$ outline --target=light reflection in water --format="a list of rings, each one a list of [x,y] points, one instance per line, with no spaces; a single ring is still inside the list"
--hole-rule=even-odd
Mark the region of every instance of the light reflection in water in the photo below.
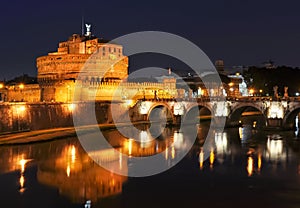
[[[218,162],[222,164],[224,162],[225,156],[229,153],[228,150],[228,144],[227,133],[225,132],[216,132],[215,135],[216,153],[216,157],[218,161]]]
[[[204,156],[203,148],[201,148],[200,151],[199,156],[200,170],[204,169],[203,168]]]
[[[215,158],[214,150],[212,149],[210,153],[209,162],[210,160],[210,168],[213,169],[213,166]]]
[[[267,141],[267,146],[266,157],[269,158],[270,161],[278,162],[279,161],[284,161],[286,157],[286,154],[284,154],[283,149],[283,140],[281,139],[275,139],[277,140],[272,139],[269,137]]]
[[[299,116],[297,115],[295,119],[295,125],[296,129],[295,134],[297,136],[299,136]]]
[[[247,168],[248,176],[252,176],[253,173],[254,163],[252,156],[250,156],[248,157]]]
[[[51,144],[51,149],[48,144],[42,148],[32,145],[34,151],[39,152],[33,157],[27,153],[22,156],[17,156],[21,151],[15,151],[15,153],[10,153],[13,157],[13,167],[23,173],[29,168],[26,167],[28,160],[24,158],[37,158],[41,161],[37,161],[38,169],[37,178],[39,183],[57,188],[60,194],[68,197],[70,201],[82,204],[88,200],[91,200],[93,204],[100,199],[107,197],[113,196],[122,192],[122,184],[127,181],[127,177],[119,176],[111,173],[100,167],[90,159],[77,143],[68,141],[63,143],[56,141]],[[269,138],[264,146],[262,142],[250,147],[254,149],[246,158],[246,149],[241,146],[238,135],[240,130],[235,129],[234,140],[231,133],[217,132],[210,140],[212,144],[208,148],[209,152],[205,152],[201,145],[197,146],[195,154],[199,153],[198,161],[194,160],[195,165],[199,161],[199,168],[205,172],[205,167],[209,170],[208,166],[215,171],[226,171],[228,162],[243,160],[243,165],[239,167],[245,175],[252,176],[261,171],[260,177],[269,172],[267,167],[270,163],[277,165],[274,161],[283,160],[286,156],[285,146],[282,140],[276,140]],[[169,134],[166,138],[151,141],[149,148],[153,152],[143,152],[139,142],[136,140],[124,138],[120,142],[122,148],[126,154],[142,156],[143,155],[155,154],[158,152],[165,151],[161,157],[170,162],[180,154],[180,149],[185,147],[185,134],[177,131]],[[127,162],[119,151],[117,154],[102,150],[94,153],[104,162],[110,163],[112,168],[119,169],[128,169]],[[16,178],[17,183],[20,184],[20,192],[24,191],[29,185],[26,173]],[[269,158],[269,162],[265,163],[263,162]],[[117,136],[112,139],[121,139]],[[259,146],[264,149],[259,150]],[[245,157],[241,157],[241,152]],[[295,171],[299,172],[296,167]],[[207,161],[203,160],[207,157]],[[147,134],[141,133],[145,136]]]
[[[262,158],[261,153],[258,153],[258,172],[262,171],[261,170],[262,164]]]
[[[242,141],[243,139],[243,128],[241,127],[239,127],[239,136]]]
[[[72,144],[73,145],[67,145],[61,150],[61,154],[56,153],[47,160],[39,164],[37,175],[38,181],[42,184],[58,188],[60,194],[68,197],[73,203],[82,203],[88,199],[92,202],[96,202],[100,199],[110,196],[116,195],[122,192],[122,183],[127,180],[127,177],[113,174],[92,161],[92,160],[80,146]],[[112,170],[121,169],[127,169],[127,160],[125,160],[120,152],[107,150],[106,148],[102,150],[97,150],[88,153],[93,154],[95,159],[99,164],[106,163]],[[61,171],[66,170],[67,174]],[[56,152],[60,149],[57,147],[58,150],[53,150]]]
[[[239,136],[241,140],[242,145],[243,144],[247,143],[250,138],[251,140],[252,134],[252,126],[250,125],[244,125],[243,127],[239,127]]]
[[[165,159],[168,160],[168,156],[169,152],[168,154],[168,148],[166,148],[165,153]]]
[[[64,151],[65,153],[66,167],[66,173],[67,177],[70,177],[72,169],[73,171],[75,167],[76,155],[76,149],[74,145],[69,145],[71,146],[67,146]]]
[[[18,162],[21,167],[20,168],[20,176],[19,181],[20,187],[19,192],[22,193],[25,191],[25,185],[24,187],[25,182],[24,171],[25,173],[26,163],[27,163],[31,160],[27,159],[24,159],[24,155],[21,156],[22,159],[18,160],[20,161]]]
[[[176,158],[175,157],[175,148],[176,147],[172,146],[171,153],[172,159]]]

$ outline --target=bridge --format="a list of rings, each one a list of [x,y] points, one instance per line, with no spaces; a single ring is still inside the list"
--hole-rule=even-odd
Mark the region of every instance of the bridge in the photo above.
[[[223,122],[227,127],[239,125],[240,120],[243,113],[249,111],[257,111],[264,119],[264,126],[270,128],[291,129],[295,128],[295,122],[296,116],[300,114],[300,99],[296,97],[293,97],[285,99],[278,99],[274,100],[269,97],[261,97],[229,98],[224,98],[217,97],[213,98],[181,99],[166,99],[138,100],[132,108],[136,112],[143,116],[144,120],[156,120],[163,117],[170,122],[174,124],[180,124],[182,121],[186,123],[201,118],[210,117],[216,126]]]

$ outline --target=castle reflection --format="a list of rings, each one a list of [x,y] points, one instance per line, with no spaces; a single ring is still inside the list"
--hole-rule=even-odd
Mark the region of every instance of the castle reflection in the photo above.
[[[138,131],[138,135],[133,135],[133,138],[126,138],[116,130],[104,132],[106,139],[116,148],[98,150],[86,153],[76,138],[49,142],[26,145],[4,146],[0,147],[0,155],[2,159],[0,162],[0,175],[6,173],[18,171],[19,173],[18,181],[19,187],[19,192],[23,193],[30,188],[30,183],[26,184],[27,179],[26,168],[37,167],[37,183],[58,189],[59,194],[66,197],[73,203],[82,204],[88,200],[92,203],[96,203],[102,199],[120,194],[122,193],[122,186],[127,180],[127,176],[118,175],[111,172],[98,165],[104,162],[106,167],[115,172],[121,171],[126,174],[128,170],[128,163],[126,155],[140,157],[158,154],[163,152],[166,161],[170,164],[175,159],[182,149],[186,149],[186,143],[182,132],[166,129],[162,131],[158,138],[153,138],[153,132],[146,128],[142,128],[142,130]]]
[[[57,158],[43,161],[38,167],[37,178],[40,183],[58,188],[61,195],[68,196],[73,203],[81,203],[87,200],[95,202],[102,198],[119,194],[122,192],[122,185],[127,179],[127,177],[114,174],[101,167],[91,160],[87,154],[79,147],[73,144],[65,146]],[[118,168],[120,168],[119,161],[113,159],[110,163]],[[125,160],[123,162],[122,168],[127,168]],[[109,155],[105,156],[109,158]]]
[[[18,171],[20,174],[18,180],[20,194],[31,188],[25,184],[27,180],[26,169],[32,166],[37,166],[37,179],[39,183],[51,187],[57,188],[60,195],[68,197],[72,203],[82,203],[88,200],[96,202],[103,198],[116,195],[122,193],[122,184],[127,181],[127,177],[114,174],[101,167],[89,158],[87,154],[81,147],[78,141],[72,138],[71,141],[56,141],[48,143],[44,143],[28,145],[14,146],[4,146],[0,148],[0,154],[2,159],[0,165],[0,174]],[[126,169],[127,167],[127,161],[123,160],[121,166],[119,160],[110,160],[111,166]]]
[[[150,130],[146,128],[140,128],[136,134],[129,138],[125,137],[116,130],[105,131],[104,134],[107,140],[116,149],[107,149],[97,150],[89,153],[94,160],[91,159],[81,146],[79,142],[76,138],[71,138],[49,142],[26,145],[0,146],[0,175],[6,173],[17,172],[16,184],[19,192],[24,193],[31,188],[30,178],[30,174],[26,174],[29,168],[36,167],[36,178],[38,183],[58,190],[59,195],[66,197],[73,203],[82,204],[89,200],[93,203],[96,203],[107,197],[116,196],[122,193],[124,184],[128,180],[126,176],[117,175],[109,171],[98,165],[100,162],[114,172],[122,170],[122,174],[128,172],[128,164],[130,164],[131,157],[143,157],[153,155],[160,153],[166,164],[171,165],[189,145],[185,131],[178,131],[178,129],[164,129],[157,139]],[[255,132],[248,129],[248,126],[236,129],[232,132],[227,131],[216,130],[206,139],[207,131],[204,126],[199,126],[197,137],[194,147],[188,156],[198,155],[199,168],[202,172],[206,170],[225,173],[231,171],[228,166],[232,167],[236,165],[241,168],[245,176],[252,177],[259,175],[268,174],[268,177],[272,177],[272,171],[279,167],[283,171],[289,163],[289,157],[293,156],[287,143],[280,135],[273,134],[262,136],[257,136]],[[296,171],[297,175],[300,168],[300,164]],[[258,137],[261,141],[255,141]]]

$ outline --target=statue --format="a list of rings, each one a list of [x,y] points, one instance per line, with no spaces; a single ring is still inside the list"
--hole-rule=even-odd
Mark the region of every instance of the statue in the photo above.
[[[274,86],[273,88],[274,94],[274,98],[276,98],[277,100],[278,96],[278,86]]]
[[[91,34],[91,24],[85,24],[86,28],[86,36],[90,36]]]
[[[288,87],[286,85],[284,88],[284,98],[288,98],[289,97],[288,94]]]

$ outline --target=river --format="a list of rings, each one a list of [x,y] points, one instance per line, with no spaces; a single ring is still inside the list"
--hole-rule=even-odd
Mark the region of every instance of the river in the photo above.
[[[106,139],[122,153],[136,157],[153,155],[162,152],[170,146],[169,151],[164,151],[164,159],[171,168],[159,174],[147,177],[130,177],[114,174],[96,164],[85,152],[77,138],[66,138],[53,141],[23,145],[9,145],[0,147],[1,160],[0,164],[1,204],[7,207],[47,207],[52,208],[65,207],[87,207],[90,202],[92,207],[122,208],[155,207],[272,207],[300,207],[300,142],[294,131],[275,132],[262,130],[252,119],[250,123],[245,122],[241,127],[213,131],[211,150],[207,153],[203,150],[203,146],[209,126],[208,122],[198,126],[198,136],[190,151],[177,165],[171,167],[173,161],[181,153],[181,149],[185,146],[185,134],[177,129],[166,128],[159,139],[146,141],[150,134],[146,127],[141,127],[137,138],[144,139],[140,144],[134,139],[125,138],[116,130],[108,130],[104,132]],[[114,159],[109,158],[110,167],[130,171],[130,156],[128,160],[120,158]],[[109,156],[110,152],[103,152]]]

